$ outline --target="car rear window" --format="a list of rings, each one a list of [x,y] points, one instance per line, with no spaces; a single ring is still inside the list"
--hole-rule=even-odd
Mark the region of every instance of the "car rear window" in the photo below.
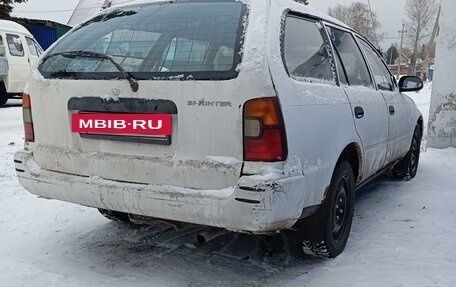
[[[39,66],[39,70],[46,78],[62,78],[105,79],[122,77],[114,65],[108,61],[101,59],[78,57],[66,57],[60,53],[79,51],[86,51],[107,54],[125,70],[138,79],[191,79],[214,80],[230,79],[237,76],[236,68],[241,61],[241,52],[247,9],[243,3],[232,1],[209,1],[195,2],[162,3],[145,4],[110,10],[90,20],[73,30],[50,51]]]

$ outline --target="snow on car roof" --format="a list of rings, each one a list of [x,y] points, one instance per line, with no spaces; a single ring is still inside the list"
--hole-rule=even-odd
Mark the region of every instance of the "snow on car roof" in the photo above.
[[[291,8],[295,11],[314,16],[321,19],[338,25],[346,28],[351,29],[351,28],[342,22],[320,11],[306,5],[301,4],[296,2],[292,0],[271,0],[275,1],[284,7],[284,9]],[[109,9],[112,9],[137,5],[143,4],[165,2],[171,2],[168,0],[134,0],[123,3],[114,5]],[[235,0],[252,6],[259,5],[270,5],[270,1],[239,0]]]

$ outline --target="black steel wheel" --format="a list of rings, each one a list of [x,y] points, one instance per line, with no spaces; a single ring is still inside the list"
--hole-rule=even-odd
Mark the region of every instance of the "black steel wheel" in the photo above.
[[[303,252],[308,255],[323,257],[335,258],[344,250],[347,243],[351,228],[354,211],[355,188],[354,175],[351,165],[346,160],[338,163],[333,175],[329,189],[328,197],[317,213],[302,223],[295,226],[301,235]]]
[[[335,191],[336,195],[335,199],[332,205],[331,224],[332,236],[337,244],[342,240],[343,240],[344,230],[346,228],[348,219],[349,211],[349,207],[347,191],[348,179],[346,175],[339,183],[339,184]]]

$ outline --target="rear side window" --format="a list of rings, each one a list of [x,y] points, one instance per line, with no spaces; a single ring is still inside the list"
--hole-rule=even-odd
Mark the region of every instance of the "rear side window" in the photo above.
[[[376,52],[367,42],[362,39],[358,38],[368,60],[370,64],[375,81],[377,86],[379,90],[388,91],[394,91],[394,85],[392,80],[392,76]]]
[[[340,56],[340,59],[345,69],[346,74],[349,84],[353,86],[362,86],[373,87],[373,85],[369,72],[368,68],[361,52],[353,36],[349,33],[335,28],[329,27],[328,30],[330,37],[337,52]]]
[[[290,76],[298,80],[308,80],[317,79],[335,82],[327,49],[321,33],[315,22],[303,19],[293,16],[288,16],[285,21],[285,28],[283,44],[283,54],[285,65]]]
[[[344,69],[342,62],[338,53],[336,53],[335,58],[336,58],[337,68],[339,76],[339,80],[341,84],[348,85],[348,81],[345,70]]]
[[[37,51],[34,43],[33,40],[27,37],[26,38],[27,44],[30,54],[30,55],[35,56],[37,57],[38,55],[38,51]]]
[[[244,30],[247,19],[247,7],[239,1],[219,1],[148,3],[111,10],[90,20],[68,34],[50,51],[39,68],[40,72],[46,77],[99,78],[116,78],[120,76],[118,70],[108,61],[94,58],[66,57],[61,53],[77,51],[87,51],[108,54],[124,69],[139,79],[160,79],[178,76],[182,79],[218,80],[234,78],[238,73],[236,69],[241,60]]]
[[[11,55],[13,56],[22,57],[25,55],[24,52],[24,48],[20,36],[11,34],[6,34],[6,38],[9,50]]]

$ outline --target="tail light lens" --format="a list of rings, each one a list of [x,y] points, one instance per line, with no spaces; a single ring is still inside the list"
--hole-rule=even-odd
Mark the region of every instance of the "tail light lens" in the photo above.
[[[244,161],[252,161],[273,162],[286,160],[287,156],[287,147],[286,138],[283,120],[279,103],[277,98],[261,98],[251,100],[245,103],[244,108]]]
[[[34,133],[33,121],[32,117],[31,104],[31,100],[29,95],[27,94],[23,94],[22,104],[23,110],[23,117],[25,136],[25,141],[26,143],[30,142],[34,142],[35,138]]]

